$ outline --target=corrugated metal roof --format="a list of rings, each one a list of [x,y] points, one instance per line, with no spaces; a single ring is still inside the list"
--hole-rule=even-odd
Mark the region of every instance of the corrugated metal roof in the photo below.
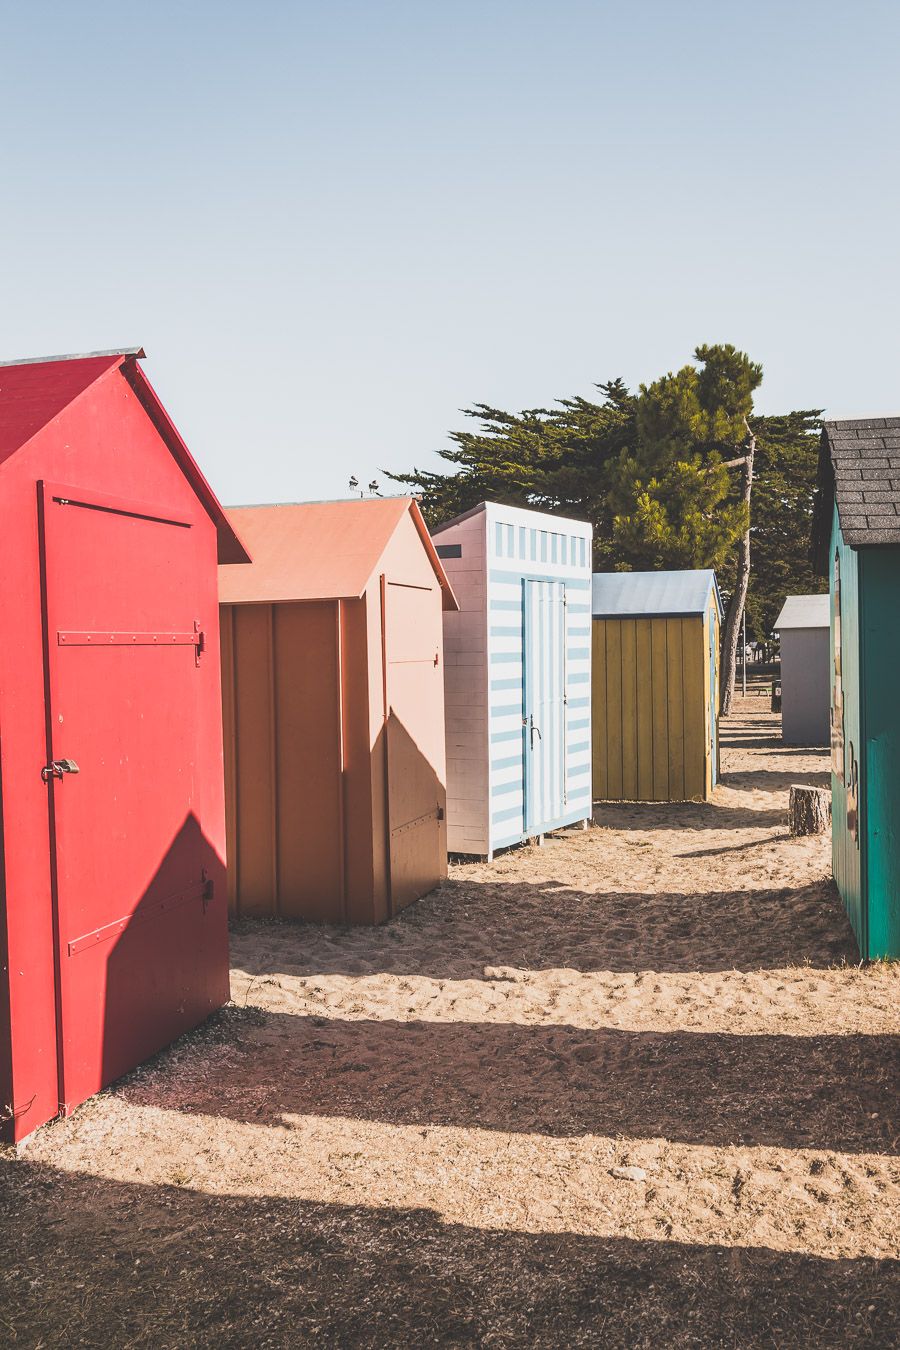
[[[788,596],[774,626],[775,630],[802,628],[828,628],[830,624],[830,598],[828,593],[822,594]]]
[[[144,354],[140,347],[110,352],[47,358],[28,358],[0,365],[0,467],[91,386],[110,371],[119,367],[217,528],[220,562],[244,563],[249,559],[215,495],[137,362]]]
[[[709,603],[710,591],[714,592],[721,618],[722,608],[714,571],[709,568],[673,571],[594,573],[592,580],[592,612],[595,617],[685,616],[705,613]]]
[[[219,573],[220,602],[231,604],[354,598],[361,597],[401,519],[409,512],[421,537],[442,590],[444,609],[457,609],[456,600],[433,545],[416,501],[410,496],[228,508],[228,515],[254,559],[250,567],[222,567]]]

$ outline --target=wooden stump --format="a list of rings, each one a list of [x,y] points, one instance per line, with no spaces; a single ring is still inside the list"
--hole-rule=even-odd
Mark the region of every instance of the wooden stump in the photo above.
[[[791,835],[796,836],[824,833],[829,828],[831,819],[831,794],[829,789],[800,785],[792,785],[789,794],[789,826]]]

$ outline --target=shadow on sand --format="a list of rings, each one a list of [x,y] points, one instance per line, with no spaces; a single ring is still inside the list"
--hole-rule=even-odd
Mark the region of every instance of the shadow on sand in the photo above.
[[[722,775],[722,785],[740,791],[759,789],[765,791],[783,791],[795,784],[805,784],[810,786],[831,787],[831,776],[827,768],[820,771],[793,772],[778,770],[756,770],[729,772]],[[766,814],[750,810],[749,814],[758,817]],[[782,810],[780,819],[784,819],[786,812]]]
[[[709,802],[703,803],[678,803],[600,802],[594,804],[594,822],[599,826],[625,831],[642,831],[654,833],[671,830],[704,832],[714,830],[729,831],[747,829],[759,830],[785,824],[787,819],[787,805],[760,809]],[[755,785],[736,781],[737,775],[723,776],[723,786],[744,789]],[[791,782],[804,781],[803,775],[791,777]],[[777,785],[765,784],[766,788],[776,789]]]
[[[283,1125],[293,1116],[337,1116],[403,1126],[448,1126],[560,1137],[596,1134],[606,1137],[661,1138],[686,1144],[764,1146],[892,1153],[900,1143],[893,1128],[899,1038],[887,1035],[795,1036],[696,1032],[643,1032],[513,1023],[339,1019],[268,1012],[253,1007],[221,1013],[212,1036],[229,1027],[231,1048],[240,1054],[240,1093],[234,1093],[235,1058],[211,1064],[200,1031],[190,1054],[179,1058],[177,1081],[169,1083],[166,1108],[260,1125]],[[123,1083],[119,1091],[130,1102],[153,1105],[156,1089],[140,1075]]]
[[[445,1222],[433,1210],[344,1206],[265,1196],[215,1196],[175,1186],[140,1186],[20,1164],[0,1178],[0,1221],[17,1236],[0,1269],[1,1324],[15,1346],[268,1347],[498,1346],[716,1346],[767,1347],[893,1345],[900,1336],[900,1262],[865,1258],[836,1260],[762,1247],[695,1245],[677,1241],[498,1231]]]
[[[233,964],[252,975],[280,973],[308,977],[322,972],[353,975],[384,973],[452,979],[485,979],[485,967],[507,966],[526,971],[561,969],[583,972],[679,972],[750,971],[806,965],[822,968],[859,959],[850,925],[833,882],[794,888],[687,893],[589,892],[558,883],[486,882],[453,879],[385,928],[350,930],[303,925],[238,925],[233,940]],[[256,939],[242,944],[243,932]]]

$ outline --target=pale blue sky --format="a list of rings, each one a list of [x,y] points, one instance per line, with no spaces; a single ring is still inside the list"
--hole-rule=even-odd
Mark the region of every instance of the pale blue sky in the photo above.
[[[620,374],[632,385],[682,364],[699,341],[733,341],[765,364],[762,410],[825,405],[834,416],[900,412],[898,369],[900,138],[900,3],[884,2],[577,0],[334,0],[248,3],[160,0],[133,6],[0,1],[1,358],[145,344],[148,372],[222,499],[230,503],[344,495],[350,472],[365,480],[382,467],[428,466],[467,403],[533,407]]]

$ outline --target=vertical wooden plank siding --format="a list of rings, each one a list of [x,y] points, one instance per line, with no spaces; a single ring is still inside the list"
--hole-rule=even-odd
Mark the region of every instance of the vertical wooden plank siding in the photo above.
[[[317,922],[340,922],[343,905],[341,885],[343,843],[341,836],[339,675],[336,644],[336,602],[316,603],[283,603],[274,607],[273,663],[277,737],[275,746],[277,871],[279,912],[282,917]]]
[[[612,620],[606,624],[606,662],[608,699],[607,728],[608,798],[612,800],[621,800],[623,796],[622,683],[622,625],[620,621]]]
[[[714,597],[712,601],[710,622],[713,628],[714,660],[714,682],[711,694],[711,713],[714,723],[715,735],[713,751],[715,773],[713,778],[716,786],[721,779],[720,734],[720,713],[719,709],[720,695],[720,673],[721,651],[720,646],[721,636],[718,606]]]
[[[713,728],[711,721],[711,686],[709,652],[709,629],[710,617],[708,611],[702,620],[701,625],[704,676],[703,681],[704,755],[703,759],[704,777],[704,797],[708,798],[711,794],[713,785],[711,749]]]
[[[668,688],[669,682],[667,636],[667,621],[664,617],[651,620],[651,667],[652,671],[651,714],[653,731],[652,746],[652,778],[650,799],[657,801],[670,800],[669,765]]]
[[[346,754],[345,750],[346,740],[345,724],[346,712],[344,700],[344,680],[342,667],[343,653],[343,600],[336,600],[334,606],[334,647],[336,672],[337,750],[336,770],[337,774],[337,801],[336,805],[338,825],[338,892],[340,899],[340,922],[347,924],[347,817],[345,776]]]
[[[621,646],[622,668],[621,684],[622,692],[622,797],[627,800],[634,800],[637,796],[637,722],[636,655],[636,625],[635,620],[621,620]]]
[[[703,800],[706,795],[707,752],[706,725],[706,708],[709,704],[703,695],[708,682],[702,617],[682,619],[682,652],[685,780],[684,793],[686,800]]]
[[[606,642],[607,620],[599,619],[592,621],[592,788],[594,800],[608,800],[608,733],[607,720],[609,705],[607,689]]]
[[[235,687],[235,718],[237,753],[236,794],[240,807],[237,817],[236,881],[239,913],[243,915],[272,915],[275,910],[276,882],[274,860],[273,824],[275,807],[272,750],[273,694],[270,650],[271,606],[262,604],[234,608],[236,682]]]
[[[667,711],[669,800],[685,800],[684,700],[683,695],[683,632],[681,619],[666,619],[666,631],[667,663]]]
[[[376,669],[380,680],[380,652],[369,648],[368,607],[374,605],[373,629],[379,633],[377,577],[362,598],[342,601],[341,656],[344,755],[345,869],[346,921],[351,924],[381,923],[388,916],[384,877],[384,825],[383,774],[379,737],[383,729],[380,698],[376,698]]]
[[[654,674],[652,662],[651,635],[652,623],[650,619],[638,619],[635,623],[635,673],[636,695],[635,726],[637,745],[636,761],[637,769],[636,796],[638,800],[653,800],[653,746],[656,733],[653,722],[653,686]]]
[[[279,827],[278,758],[278,723],[277,668],[275,652],[275,622],[276,606],[272,605],[268,607],[268,662],[270,686],[269,719],[269,758],[270,792],[273,809],[270,840],[274,906],[276,914],[281,916],[281,899],[279,885]]]
[[[711,685],[707,622],[713,621],[699,616],[684,618],[622,619],[593,619],[593,658],[593,793],[598,800],[704,800],[712,790],[711,721]]]
[[[340,922],[343,906],[343,819],[341,805],[341,715],[335,606],[333,602],[222,607],[221,629],[229,907],[236,914]]]
[[[234,625],[234,611],[232,606],[222,606],[220,610],[220,638],[223,720],[223,740],[226,816],[227,901],[230,914],[237,912],[236,864],[237,860],[237,784],[236,761]]]

